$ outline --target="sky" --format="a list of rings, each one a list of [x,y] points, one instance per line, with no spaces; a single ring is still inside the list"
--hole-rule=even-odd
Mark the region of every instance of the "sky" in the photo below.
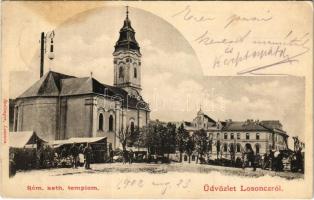
[[[230,119],[237,121],[249,119],[270,120],[280,120],[283,125],[283,129],[287,131],[290,136],[297,135],[302,139],[304,135],[304,78],[292,76],[281,77],[277,76],[246,77],[242,76],[204,76],[198,59],[188,41],[170,24],[164,20],[146,11],[130,7],[129,17],[136,32],[135,36],[140,46],[142,55],[142,94],[144,99],[150,103],[151,113],[151,118],[166,121],[192,121],[200,107],[207,115],[216,120],[223,120]],[[49,70],[79,77],[87,77],[93,71],[93,77],[105,84],[113,85],[113,58],[112,53],[125,17],[125,7],[106,7],[89,10],[72,17],[55,27],[55,59],[51,62],[46,61],[45,72]],[[28,20],[26,28],[21,30],[18,40],[18,47],[13,45],[10,50],[18,55],[7,62],[10,72],[9,82],[10,92],[10,98],[16,98],[39,78],[39,46],[40,30],[47,31],[45,24],[36,21],[38,16],[31,12],[22,20]],[[35,37],[30,38],[28,33],[31,26],[36,31]],[[23,8],[25,13],[29,12],[27,8]]]

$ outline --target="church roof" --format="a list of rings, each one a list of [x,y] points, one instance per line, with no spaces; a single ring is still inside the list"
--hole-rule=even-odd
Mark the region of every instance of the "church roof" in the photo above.
[[[116,52],[120,50],[132,50],[137,52],[140,53],[140,48],[135,38],[135,32],[131,25],[131,21],[129,19],[128,15],[128,11],[127,9],[126,18],[124,21],[123,27],[120,30],[120,35],[118,40],[116,43],[114,52]]]
[[[39,80],[35,83],[21,95],[17,99],[21,98],[34,97],[47,97],[68,96],[88,94],[97,94],[104,95],[108,98],[121,101],[123,107],[133,108],[137,108],[149,110],[148,105],[141,97],[134,97],[129,95],[127,91],[126,91],[121,88],[103,84],[91,77],[85,77],[79,78],[63,74],[57,72],[49,71]]]
[[[51,71],[50,71],[47,73],[42,77],[34,84],[23,93],[18,98],[26,97],[41,96],[58,96],[61,88],[61,80],[68,79],[66,78],[71,78],[74,76],[71,76],[55,72]]]
[[[90,77],[84,77],[80,78],[71,78],[62,80],[62,89],[60,93],[61,96],[75,95],[86,94],[92,93],[105,94],[105,87],[99,82],[95,79]]]

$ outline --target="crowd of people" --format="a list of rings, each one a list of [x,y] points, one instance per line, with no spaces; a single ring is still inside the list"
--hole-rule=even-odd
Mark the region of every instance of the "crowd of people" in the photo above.
[[[53,148],[49,146],[42,146],[37,149],[28,149],[24,147],[23,149],[10,149],[10,174],[14,175],[16,170],[38,169],[42,168],[59,167],[71,167],[76,168],[85,166],[85,169],[91,169],[90,165],[94,160],[94,153],[90,144],[78,144],[74,143],[69,145],[64,145],[57,148]],[[276,151],[270,150],[262,156],[254,152],[252,148],[248,148],[242,154],[242,158],[236,158],[231,156],[232,166],[242,167],[243,169],[247,167],[252,167],[254,172],[259,167],[263,169],[267,169],[275,171],[282,171],[284,168],[283,158],[288,159],[290,163],[291,171],[296,172],[304,172],[304,155],[301,148],[296,151]],[[146,162],[158,160],[157,155],[153,155],[157,158],[144,154],[135,153],[131,150],[114,151],[109,146],[109,151],[107,155],[108,160],[104,161],[110,163],[119,162],[132,164],[134,162]]]
[[[14,149],[10,149],[10,174],[14,175],[16,170],[40,169],[44,168],[59,167],[70,167],[77,168],[80,166],[85,166],[86,169],[91,169],[90,164],[93,158],[93,151],[90,144],[83,145],[85,144],[78,145],[74,143],[70,146],[63,146],[55,149],[49,146],[45,145],[38,148],[30,148]]]
[[[62,150],[58,153],[57,151],[55,155],[60,165],[68,165],[69,161],[70,162],[72,167],[74,168],[78,168],[80,166],[84,165],[86,169],[91,169],[90,164],[92,160],[93,152],[90,144],[85,145],[83,144],[79,145],[79,146],[75,143],[73,143],[70,148],[66,147],[66,146],[60,149]]]
[[[252,167],[255,172],[257,167],[261,167],[263,169],[267,169],[273,171],[283,171],[285,167],[285,165],[283,161],[285,159],[289,160],[288,163],[291,171],[296,172],[298,171],[303,172],[304,170],[304,159],[302,153],[302,149],[297,150],[296,152],[282,151],[276,151],[270,150],[267,152],[262,156],[258,155],[260,154],[255,154],[253,150],[251,149],[247,149],[247,151],[242,153],[242,168],[248,167]]]

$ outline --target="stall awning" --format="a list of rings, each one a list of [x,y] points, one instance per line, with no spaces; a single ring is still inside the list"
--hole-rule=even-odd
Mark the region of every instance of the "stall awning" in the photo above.
[[[52,142],[52,144],[54,147],[58,147],[62,145],[68,144],[79,143],[100,143],[106,140],[108,138],[104,137],[72,137],[74,138],[70,138],[66,140],[56,140]]]
[[[22,148],[26,146],[26,145],[33,144],[37,144],[38,142],[45,143],[47,142],[37,136],[33,131],[25,131],[23,132],[10,132],[9,135],[9,146],[15,148]]]

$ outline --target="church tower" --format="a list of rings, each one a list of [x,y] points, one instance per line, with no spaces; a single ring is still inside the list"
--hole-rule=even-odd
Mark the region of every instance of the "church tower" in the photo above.
[[[123,26],[120,30],[120,35],[118,40],[115,45],[115,49],[113,54],[114,60],[114,86],[122,88],[126,90],[130,95],[139,96],[141,93],[141,57],[140,48],[135,38],[135,32],[131,25],[128,14],[129,14],[127,5],[126,16]]]

